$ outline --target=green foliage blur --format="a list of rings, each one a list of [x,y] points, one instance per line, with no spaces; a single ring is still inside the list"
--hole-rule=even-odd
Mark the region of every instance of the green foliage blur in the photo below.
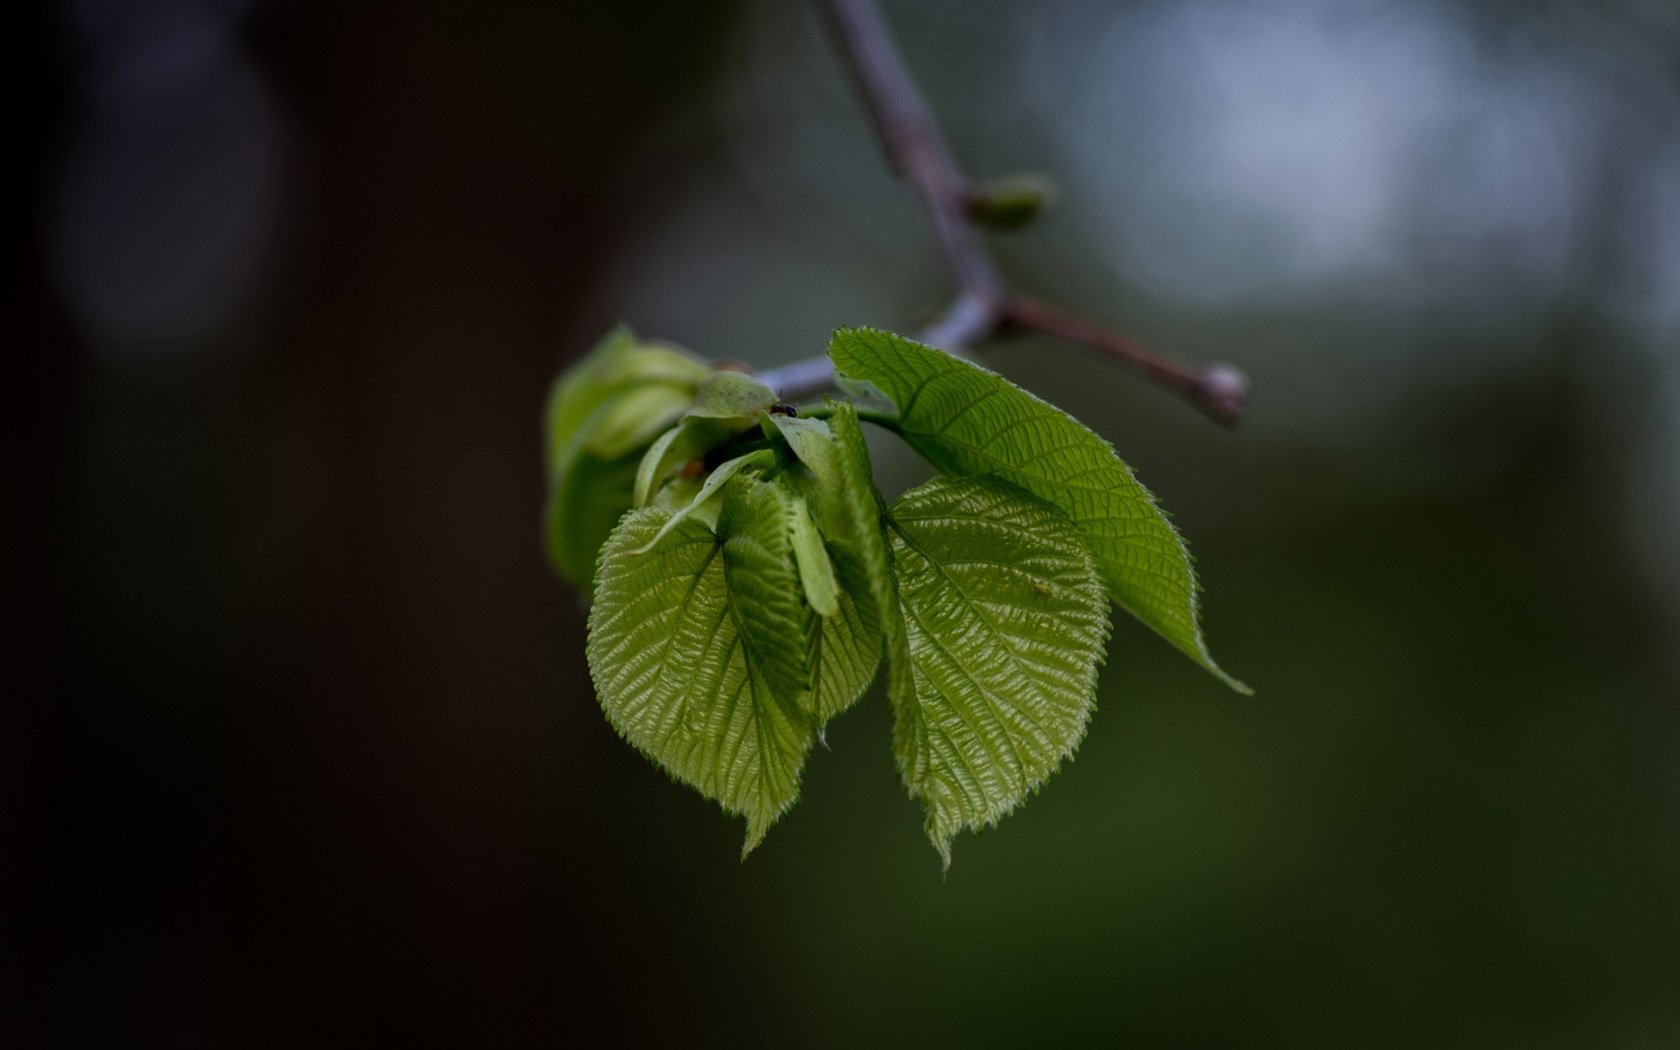
[[[913,196],[889,174],[809,8],[792,3],[60,4],[16,29],[39,52],[21,224],[27,264],[8,327],[20,407],[10,415],[7,598],[19,611],[16,727],[2,735],[21,889],[7,926],[19,1045],[615,1042],[633,1045],[1670,1046],[1680,1037],[1680,279],[1680,16],[1670,2],[1385,5],[1362,0],[886,3],[887,14],[963,165],[977,177],[1042,170],[1062,189],[1055,211],[994,243],[1010,280],[1191,359],[1231,361],[1252,377],[1251,413],[1235,433],[1067,346],[1023,338],[981,358],[1111,440],[1193,543],[1213,650],[1258,693],[1237,697],[1144,628],[1119,616],[1090,734],[1047,791],[991,832],[962,839],[946,876],[894,771],[880,687],[829,727],[795,810],[744,864],[734,821],[627,749],[601,715],[584,663],[584,609],[544,564],[541,415],[549,379],[619,319],[710,356],[769,366],[817,353],[841,324],[914,330],[950,291]],[[926,476],[886,437],[875,474],[889,498]]]

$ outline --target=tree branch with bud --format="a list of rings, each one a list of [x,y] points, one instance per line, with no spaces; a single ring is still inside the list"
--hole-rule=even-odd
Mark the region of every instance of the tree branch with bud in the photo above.
[[[1176,394],[1222,425],[1234,426],[1245,412],[1247,383],[1241,372],[1227,364],[1196,368],[1148,348],[1133,339],[1059,307],[1020,296],[1009,288],[982,238],[981,223],[1004,229],[1021,225],[1040,209],[1047,193],[1026,180],[988,188],[975,188],[958,168],[932,114],[911,79],[873,0],[818,0],[842,61],[850,72],[890,165],[916,192],[928,217],[945,265],[958,287],[954,298],[938,318],[918,334],[921,340],[959,356],[986,339],[1018,333],[1037,333],[1070,342],[1119,363],[1135,375]],[[828,357],[815,357],[763,372],[761,379],[789,400],[808,398],[833,387],[834,373]]]

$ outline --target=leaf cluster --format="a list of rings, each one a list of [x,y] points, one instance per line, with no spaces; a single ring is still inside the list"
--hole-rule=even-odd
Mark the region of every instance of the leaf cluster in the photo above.
[[[1074,752],[1089,723],[1109,632],[1109,602],[1117,603],[1230,686],[1247,691],[1210,658],[1199,625],[1197,584],[1186,546],[1153,499],[1106,442],[1062,411],[982,367],[889,333],[856,327],[837,331],[828,350],[842,388],[855,398],[793,412],[750,375],[714,370],[681,351],[617,331],[557,384],[549,409],[548,551],[556,569],[592,594],[587,661],[606,717],[621,735],[669,773],[747,820],[746,853],[797,800],[804,765],[827,722],[855,704],[884,670],[898,768],[909,793],[924,803],[928,836],[946,863],[957,834],[988,827],[1017,806]],[[940,473],[887,505],[874,484],[862,421],[890,428]]]

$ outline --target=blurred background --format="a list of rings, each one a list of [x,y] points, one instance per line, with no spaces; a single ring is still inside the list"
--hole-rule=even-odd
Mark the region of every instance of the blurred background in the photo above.
[[[12,158],[11,244],[23,262],[8,290],[6,586],[17,687],[0,739],[14,910],[3,930],[20,1044],[292,1045],[422,1037],[507,1046],[580,1038],[763,1045],[1139,1043],[1162,1046],[1680,1046],[1680,10],[1671,1],[1287,0],[887,2],[899,43],[971,175],[1045,171],[1064,191],[1048,221],[993,242],[1011,280],[1192,360],[1233,362],[1253,378],[1252,412],[1235,433],[1065,345],[1019,339],[981,358],[1097,428],[1160,495],[1198,554],[1213,652],[1260,695],[1234,696],[1131,621],[1119,619],[1091,735],[1043,794],[992,832],[959,840],[946,877],[894,772],[880,691],[835,724],[809,765],[803,802],[743,864],[740,825],[622,745],[597,709],[583,660],[584,612],[539,556],[539,413],[549,379],[614,323],[765,367],[813,354],[842,323],[914,330],[950,292],[914,198],[890,176],[808,4],[69,0],[28,9],[13,26],[31,80]],[[891,490],[918,478],[902,448],[882,442],[877,473]]]

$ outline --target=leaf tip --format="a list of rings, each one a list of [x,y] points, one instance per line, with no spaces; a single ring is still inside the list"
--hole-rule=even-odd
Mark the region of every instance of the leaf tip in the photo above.
[[[931,842],[940,858],[942,875],[948,875],[952,861],[951,845],[955,834],[941,832],[930,827],[928,834]]]
[[[1255,695],[1255,691],[1251,686],[1221,670],[1215,668],[1215,674],[1226,686],[1241,695],[1251,697]]]
[[[774,818],[765,818],[758,814],[748,814],[746,835],[740,855],[740,859],[743,864],[748,857],[763,841]]]
[[[1243,696],[1255,696],[1253,688],[1224,670],[1212,659],[1198,633],[1197,641],[1199,652],[1190,654],[1201,666],[1228,688]]]

